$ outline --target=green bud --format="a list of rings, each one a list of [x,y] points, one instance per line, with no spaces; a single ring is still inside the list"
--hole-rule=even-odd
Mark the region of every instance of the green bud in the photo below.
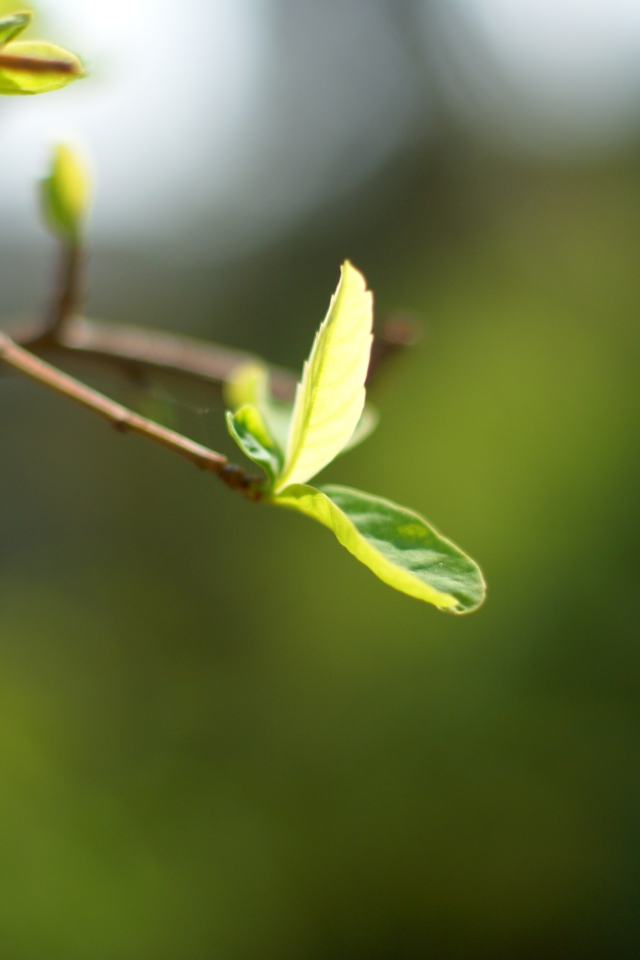
[[[81,231],[83,222],[88,212],[90,199],[90,187],[88,171],[77,152],[67,145],[59,144],[54,148],[53,161],[50,175],[42,181],[42,199],[44,216],[52,230],[67,242],[73,244],[77,242]]]
[[[0,19],[0,47],[13,39],[28,26],[31,21],[33,15],[31,11],[27,10],[22,10]]]
[[[223,386],[223,398],[227,406],[234,411],[247,404],[251,404],[260,407],[268,395],[268,389],[269,377],[267,368],[256,360],[242,361],[242,362],[233,368]]]

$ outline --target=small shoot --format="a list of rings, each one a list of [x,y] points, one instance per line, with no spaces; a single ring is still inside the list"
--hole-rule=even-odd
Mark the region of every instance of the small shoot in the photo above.
[[[58,144],[53,151],[52,162],[49,175],[42,181],[41,198],[44,216],[52,231],[67,245],[74,246],[78,244],[90,204],[90,179],[87,167],[76,150],[65,144]]]
[[[452,613],[467,613],[479,608],[485,597],[485,583],[477,564],[415,512],[374,495],[335,485],[316,488],[307,483],[343,451],[366,437],[377,424],[377,413],[365,403],[365,385],[372,343],[373,301],[362,275],[347,261],[326,318],[320,327],[296,393],[295,404],[285,420],[274,415],[266,370],[255,364],[237,371],[226,389],[226,398],[237,411],[226,413],[229,432],[248,458],[263,468],[266,474],[262,498],[272,504],[304,513],[331,529],[340,543],[384,582],[404,593]]]
[[[264,421],[281,453],[287,449],[288,436],[294,409],[292,404],[274,398],[271,394],[269,368],[257,359],[242,363],[235,367],[224,385],[223,395],[228,407],[235,410],[248,403],[258,408]],[[342,455],[368,438],[376,428],[380,417],[377,409],[367,401],[353,434],[344,447],[337,454]]]
[[[33,15],[30,10],[20,10],[0,19],[0,95],[33,95],[53,91],[65,86],[84,75],[82,63],[76,55],[61,47],[47,41],[14,39],[30,24]]]
[[[263,468],[268,477],[270,486],[274,486],[282,469],[282,455],[279,448],[267,428],[260,412],[257,407],[250,404],[246,404],[234,413],[226,412],[227,427],[230,434],[248,458]]]

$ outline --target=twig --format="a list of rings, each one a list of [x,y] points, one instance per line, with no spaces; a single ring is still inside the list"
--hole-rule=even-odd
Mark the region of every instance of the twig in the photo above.
[[[256,356],[244,351],[236,350],[187,336],[111,322],[91,320],[75,315],[63,325],[57,338],[58,345],[74,351],[133,362],[140,365],[187,374],[191,376],[219,383],[225,382],[236,368],[243,364],[261,362]],[[277,399],[289,401],[294,398],[297,379],[295,374],[283,368],[270,366],[272,392]]]
[[[19,371],[101,415],[117,429],[124,432],[131,431],[153,440],[187,459],[201,469],[216,473],[227,485],[242,492],[249,500],[260,500],[260,478],[251,476],[239,467],[229,463],[227,458],[185,437],[131,411],[35,356],[16,344],[6,334],[0,334],[0,358]]]
[[[259,361],[255,355],[191,337],[113,322],[92,320],[76,315],[66,317],[53,338],[44,328],[35,328],[33,324],[24,325],[11,331],[13,339],[37,352],[44,350],[62,354],[73,351],[107,363],[120,362],[154,370],[177,373],[219,384],[224,383],[239,365]],[[376,331],[367,383],[369,387],[392,357],[404,348],[413,345],[419,338],[419,325],[408,317],[393,316]],[[287,402],[294,401],[297,375],[283,368],[270,365],[271,389],[275,398]]]
[[[59,277],[55,294],[50,310],[45,339],[54,341],[61,330],[65,322],[75,314],[79,304],[81,292],[80,288],[81,268],[83,252],[79,243],[75,240],[70,242],[60,241],[60,260]]]

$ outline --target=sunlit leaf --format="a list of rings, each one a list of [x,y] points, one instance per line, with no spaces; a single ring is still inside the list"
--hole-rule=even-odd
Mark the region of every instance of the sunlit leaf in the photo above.
[[[22,10],[0,19],[0,48],[20,34],[30,23],[33,15],[31,11],[26,10]]]
[[[289,435],[284,470],[276,485],[279,491],[292,484],[304,483],[335,458],[351,438],[362,413],[365,400],[365,381],[368,369],[372,337],[373,308],[372,295],[366,288],[364,277],[347,261],[343,266],[340,282],[330,305],[329,311],[317,334],[309,360],[305,364],[302,380],[297,389],[292,424]]]
[[[265,421],[272,435],[282,450],[286,449],[293,412],[293,405],[271,399],[259,407],[263,412]],[[336,456],[340,456],[357,446],[369,437],[377,427],[380,417],[378,410],[371,404],[366,401],[361,416],[351,437]]]
[[[271,400],[265,418],[272,434],[282,449],[286,449],[287,441],[293,414],[293,405]],[[380,414],[376,407],[366,401],[360,418],[351,437],[336,456],[340,456],[356,447],[370,436],[375,431],[380,419]]]
[[[0,50],[0,95],[33,95],[52,91],[61,88],[82,76],[83,70],[80,60],[72,53],[56,45],[43,41],[19,41],[6,44]]]
[[[273,485],[282,465],[281,454],[271,437],[257,408],[247,403],[234,413],[227,411],[226,418],[227,426],[230,434],[249,459],[258,464],[264,469]]]
[[[442,610],[457,614],[471,612],[484,601],[485,587],[481,572],[475,563],[452,543],[443,537],[417,513],[376,496],[341,486],[327,485],[317,489],[308,485],[292,485],[271,500],[278,505],[299,511],[315,519],[333,531],[340,543],[382,580],[399,591],[432,604]]]

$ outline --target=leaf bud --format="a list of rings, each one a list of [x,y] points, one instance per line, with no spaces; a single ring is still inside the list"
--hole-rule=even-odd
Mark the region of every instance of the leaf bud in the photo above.
[[[76,244],[89,208],[90,196],[90,185],[87,167],[76,150],[65,144],[58,144],[54,149],[52,165],[50,175],[42,181],[42,201],[44,216],[51,229],[69,244]]]

